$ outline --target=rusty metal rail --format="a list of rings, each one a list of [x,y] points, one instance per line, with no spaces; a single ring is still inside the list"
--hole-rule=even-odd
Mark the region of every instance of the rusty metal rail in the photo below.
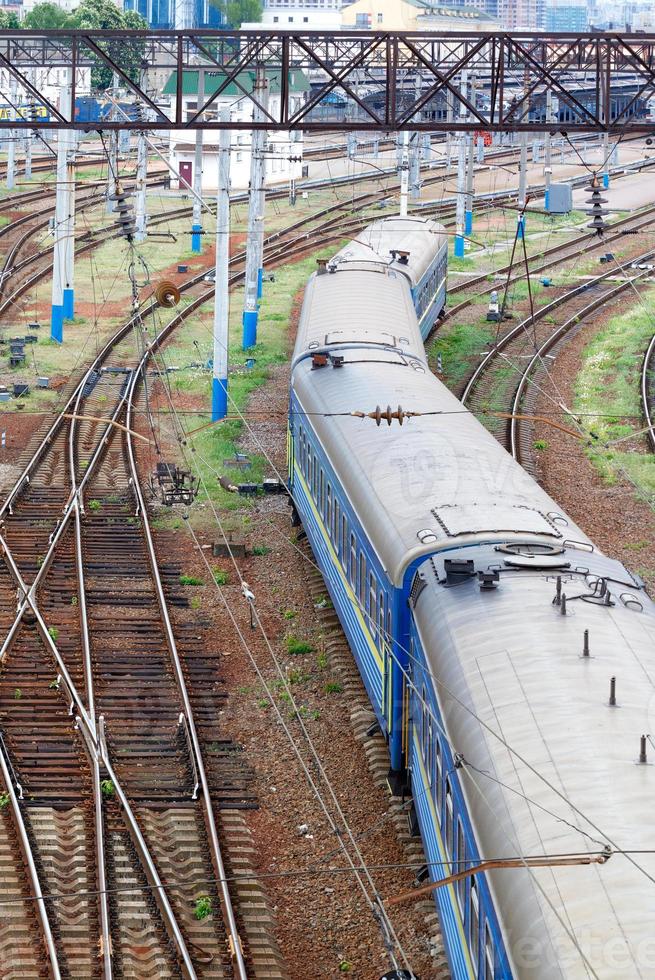
[[[648,429],[648,439],[652,450],[655,451],[655,334],[654,334],[646,351],[642,365],[641,376],[641,396],[644,415]]]

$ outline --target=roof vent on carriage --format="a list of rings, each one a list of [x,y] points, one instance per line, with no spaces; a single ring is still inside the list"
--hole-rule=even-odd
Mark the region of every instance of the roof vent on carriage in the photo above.
[[[411,255],[410,251],[398,249],[391,249],[390,252],[393,261],[396,261],[400,264],[404,265],[408,265],[410,256]]]

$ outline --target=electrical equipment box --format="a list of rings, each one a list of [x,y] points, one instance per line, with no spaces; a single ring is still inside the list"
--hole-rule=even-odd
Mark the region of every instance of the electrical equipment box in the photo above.
[[[570,184],[562,183],[551,183],[549,191],[549,205],[548,209],[549,213],[558,214],[566,214],[572,211],[572,188]]]

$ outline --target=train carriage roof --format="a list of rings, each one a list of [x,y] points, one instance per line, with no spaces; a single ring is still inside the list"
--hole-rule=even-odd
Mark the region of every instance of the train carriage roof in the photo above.
[[[419,283],[433,260],[438,249],[448,243],[443,226],[430,218],[392,216],[383,218],[370,224],[333,257],[330,267],[354,270],[379,264],[405,276],[413,287]]]
[[[315,275],[306,288],[293,364],[293,388],[369,538],[388,576],[400,586],[407,565],[422,554],[486,540],[532,540],[556,543],[568,537],[590,546],[589,538],[562,514],[558,506],[461,404],[429,371],[407,284],[390,269],[373,275],[362,271]],[[347,416],[353,411],[372,412],[376,407],[396,409],[400,403],[404,411],[428,413],[420,417],[377,427],[373,420]],[[341,367],[312,367],[312,354],[321,350],[343,359]]]

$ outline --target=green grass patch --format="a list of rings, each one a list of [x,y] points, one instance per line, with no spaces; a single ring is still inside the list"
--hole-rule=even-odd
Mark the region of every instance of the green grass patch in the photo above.
[[[194,914],[196,919],[201,921],[208,917],[211,913],[212,909],[211,899],[207,896],[203,896],[196,900]]]
[[[582,416],[587,427],[597,438],[588,447],[588,455],[607,483],[614,483],[620,474],[626,476],[636,484],[638,496],[655,503],[655,456],[637,451],[638,441],[625,441],[612,445],[617,440],[643,428],[640,392],[640,377],[643,355],[655,330],[655,288],[641,295],[641,300],[626,312],[612,317],[585,348],[582,357],[582,365],[575,382],[574,410]]]
[[[180,576],[179,581],[181,586],[203,586],[204,584],[203,579],[190,575],[185,574]]]
[[[226,467],[226,461],[233,461],[244,431],[244,424],[239,415],[244,413],[250,396],[259,387],[267,383],[273,370],[287,361],[289,353],[288,323],[296,296],[316,267],[316,258],[332,256],[338,247],[336,242],[312,257],[275,270],[275,281],[265,283],[258,325],[258,344],[244,353],[242,346],[243,288],[231,291],[229,350],[229,418],[217,424],[201,427],[210,420],[211,371],[206,365],[212,355],[213,340],[212,335],[213,314],[211,302],[189,317],[165,352],[165,363],[180,369],[168,375],[174,401],[193,398],[199,406],[207,405],[207,414],[195,413],[188,427],[201,429],[187,438],[193,450],[194,469],[201,479],[199,500],[191,511],[190,521],[198,526],[207,520],[202,504],[205,488],[214,503],[224,511],[242,510],[248,506],[243,497],[223,490],[218,481],[226,471],[235,482],[259,482],[272,471],[264,455],[249,453],[248,468],[241,471]],[[183,298],[180,307],[189,301]]]
[[[495,332],[495,325],[454,323],[439,334],[428,350],[429,359],[432,366],[436,365],[437,357],[441,355],[444,383],[454,386],[463,381],[470,371],[471,365],[479,360],[479,355],[493,339]]]
[[[287,643],[287,652],[291,655],[300,655],[312,652],[313,648],[311,644],[307,641],[299,639],[292,635],[287,637],[286,645]]]

